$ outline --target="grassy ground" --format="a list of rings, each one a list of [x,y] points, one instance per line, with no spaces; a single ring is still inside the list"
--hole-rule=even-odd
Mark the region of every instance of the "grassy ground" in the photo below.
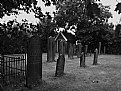
[[[43,74],[42,83],[32,89],[28,89],[23,87],[10,90],[12,89],[8,88],[10,89],[5,88],[6,90],[4,91],[121,91],[121,55],[100,55],[98,59],[98,63],[100,64],[94,66],[93,64],[92,66],[93,60],[93,55],[88,57],[86,57],[86,66],[85,68],[79,67],[79,58],[75,57],[74,58],[73,60],[69,60],[66,55],[65,73],[63,76],[59,77],[55,77],[56,62],[48,63],[46,61],[46,56],[47,55],[43,54]]]

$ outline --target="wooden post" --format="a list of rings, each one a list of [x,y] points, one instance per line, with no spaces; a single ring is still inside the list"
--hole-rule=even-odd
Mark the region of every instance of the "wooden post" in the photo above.
[[[94,56],[93,65],[97,65],[98,63],[97,64],[98,56],[98,49],[96,48],[94,52]]]
[[[101,53],[101,42],[99,42],[99,56]]]
[[[27,87],[28,86],[32,85],[38,81],[42,79],[42,49],[41,48],[42,44],[41,39],[38,35],[34,35],[36,36],[31,37],[28,43],[27,54],[27,67],[26,82]]]
[[[51,35],[48,39],[48,41],[47,48],[48,46],[47,53],[47,62],[54,62],[55,60],[55,41],[53,37]]]
[[[69,59],[73,59],[73,44],[71,43],[69,43],[69,50],[68,57]]]
[[[79,58],[81,54],[82,50],[82,44],[81,43],[77,43],[77,57]]]
[[[80,58],[80,67],[85,67],[85,59],[84,52],[82,52]]]
[[[64,41],[60,41],[60,45],[59,45],[61,49],[59,52],[59,56],[57,60],[56,69],[55,76],[62,76],[64,73],[65,59],[65,46]]]

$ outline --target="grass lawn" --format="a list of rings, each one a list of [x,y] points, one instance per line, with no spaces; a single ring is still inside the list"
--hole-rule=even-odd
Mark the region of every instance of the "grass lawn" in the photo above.
[[[121,55],[100,55],[98,58],[98,65],[92,65],[93,61],[93,55],[88,57],[86,57],[86,66],[85,68],[81,67],[79,67],[79,57],[78,59],[75,55],[74,59],[70,60],[69,60],[66,55],[65,72],[65,73],[63,76],[59,77],[55,77],[56,62],[54,62],[50,63],[46,62],[46,54],[43,54],[43,74],[42,83],[37,86],[36,86],[32,89],[28,89],[24,87],[19,87],[15,89],[7,89],[4,91],[121,91]],[[56,58],[57,60],[57,57]]]

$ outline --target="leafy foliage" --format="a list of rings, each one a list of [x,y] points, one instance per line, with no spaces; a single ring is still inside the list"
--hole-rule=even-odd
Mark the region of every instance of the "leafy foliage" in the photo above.
[[[117,10],[119,15],[121,12],[121,3],[118,3],[116,6],[115,10],[117,13]]]

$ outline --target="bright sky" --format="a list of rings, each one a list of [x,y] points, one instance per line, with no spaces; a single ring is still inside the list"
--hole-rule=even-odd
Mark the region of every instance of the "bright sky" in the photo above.
[[[121,23],[119,21],[120,20],[121,14],[119,14],[116,11],[114,11],[115,10],[116,5],[118,2],[121,2],[121,0],[118,0],[116,1],[116,0],[100,0],[100,2],[102,2],[103,3],[103,5],[110,5],[110,7],[111,9],[110,10],[113,15],[113,18],[109,19],[109,22],[112,22],[113,24]],[[117,2],[117,1],[119,1]]]
[[[38,20],[37,18],[36,20],[33,13],[27,14],[26,13],[21,11],[21,13],[18,17],[17,15],[17,19],[14,15],[12,16],[4,16],[3,19],[0,19],[0,22],[7,22],[8,21],[16,18],[17,20],[17,21],[21,22],[22,18],[28,18],[26,19],[30,22],[36,23],[35,24],[39,21]],[[114,10],[116,6],[117,2],[116,0],[100,0],[103,4],[104,5],[110,5],[111,9],[112,10],[110,10],[113,15],[113,18],[109,19],[109,22],[113,22],[113,24],[121,23],[121,22],[119,22],[121,15],[121,14],[119,14],[116,12]],[[43,0],[38,0],[38,4],[36,4],[42,8],[42,12],[45,13],[46,11],[51,12],[49,13],[53,15],[53,11],[55,11],[55,6],[52,5],[51,7],[45,7],[43,2],[41,1]],[[121,2],[121,0],[117,0],[120,2]]]
[[[111,18],[109,19],[109,23],[111,23],[112,22],[113,24],[118,24],[118,23],[121,23],[119,20],[120,20],[121,14],[118,14],[116,11],[114,11],[115,10],[116,5],[118,2],[121,2],[121,0],[118,0],[116,1],[116,0],[100,0],[101,3],[103,3],[103,5],[109,5],[111,9],[110,10],[113,15],[113,18]],[[42,10],[45,13],[46,11],[50,11],[51,15],[54,9],[55,10],[55,7],[54,6],[51,6],[51,7],[45,7],[44,4],[41,0],[39,0],[39,3],[38,4],[39,6],[41,6]],[[117,1],[119,1],[117,2]]]

